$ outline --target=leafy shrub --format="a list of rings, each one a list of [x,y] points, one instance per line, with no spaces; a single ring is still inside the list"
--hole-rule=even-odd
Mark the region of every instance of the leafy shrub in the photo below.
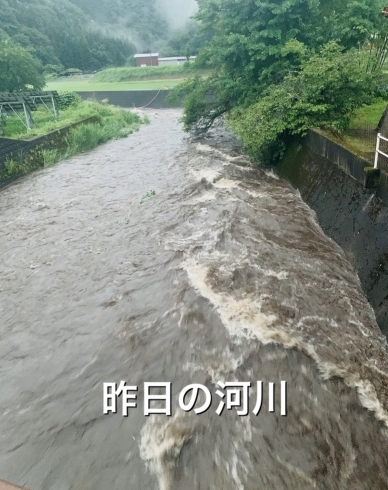
[[[82,70],[81,70],[77,68],[70,68],[60,73],[60,76],[65,76],[78,75],[82,74]]]
[[[65,92],[61,94],[60,93],[58,100],[58,109],[60,110],[64,110],[72,106],[77,106],[81,100],[81,99],[77,93],[73,92]]]
[[[67,148],[65,157],[68,157],[80,152],[89,150],[112,139],[117,139],[125,137],[139,129],[141,123],[147,123],[147,120],[142,120],[137,114],[113,106],[92,101],[88,101],[83,104],[88,104],[93,107],[95,115],[99,116],[101,122],[83,124],[71,129],[66,138],[66,144]]]
[[[343,53],[341,48],[334,42],[330,42],[317,53],[311,53],[302,60],[300,69],[289,73],[280,84],[270,86],[258,101],[247,108],[239,108],[231,112],[229,119],[231,126],[243,142],[247,151],[253,159],[262,164],[270,164],[279,159],[284,152],[288,138],[297,135],[304,135],[309,128],[317,127],[338,132],[345,130],[349,125],[352,114],[358,108],[373,101],[377,93],[378,79],[366,71],[366,57],[358,51],[350,51]]]
[[[63,71],[63,65],[48,64],[43,67],[43,71],[44,75],[57,75],[61,72]]]
[[[136,67],[136,60],[134,56],[133,55],[129,57],[128,57],[126,61],[126,66],[131,67]]]
[[[51,150],[46,149],[41,151],[42,162],[44,167],[46,168],[51,166],[58,162],[61,156],[59,150],[55,149],[51,149]]]

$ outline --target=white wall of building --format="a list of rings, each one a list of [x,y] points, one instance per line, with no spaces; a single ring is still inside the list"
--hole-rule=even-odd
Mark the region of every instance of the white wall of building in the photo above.
[[[183,65],[187,61],[187,57],[166,57],[168,58],[159,57],[159,66],[166,66]],[[197,57],[193,56],[189,58],[192,62]]]

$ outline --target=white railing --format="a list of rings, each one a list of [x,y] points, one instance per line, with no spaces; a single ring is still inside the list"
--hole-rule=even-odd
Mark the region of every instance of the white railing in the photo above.
[[[385,153],[380,150],[380,140],[382,140],[388,142],[388,139],[382,136],[381,133],[378,133],[377,137],[376,148],[374,164],[374,166],[375,170],[378,166],[378,156],[381,155],[382,155],[388,159],[388,154]]]

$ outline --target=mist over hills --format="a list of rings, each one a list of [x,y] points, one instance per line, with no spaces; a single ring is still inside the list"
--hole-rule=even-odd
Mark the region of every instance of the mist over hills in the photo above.
[[[78,68],[82,70],[94,70],[109,66],[120,66],[125,64],[126,59],[136,51],[160,50],[161,46],[169,39],[175,28],[183,25],[196,8],[196,0],[36,0],[0,0],[0,40],[9,39],[27,48],[45,65],[60,65],[66,68]]]
[[[168,37],[170,32],[169,24],[161,9],[158,9],[157,0],[69,0],[91,18],[95,22],[89,27],[97,28],[108,36],[114,34],[135,43],[139,50],[156,49],[158,43]]]
[[[159,9],[167,20],[169,25],[171,29],[175,29],[183,26],[192,15],[196,12],[197,8],[197,4],[195,0],[157,0],[157,5]]]
[[[197,9],[196,0],[75,0],[69,0],[81,9],[93,19],[96,24],[105,34],[109,35],[113,32],[135,43],[140,50],[158,50],[158,44],[167,39],[173,30],[182,26]]]

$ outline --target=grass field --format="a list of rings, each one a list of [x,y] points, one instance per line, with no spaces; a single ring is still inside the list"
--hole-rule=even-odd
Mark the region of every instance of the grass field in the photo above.
[[[340,144],[344,145],[353,152],[365,158],[371,162],[373,161],[377,134],[376,128],[384,111],[387,106],[387,101],[379,100],[369,106],[364,106],[356,110],[352,118],[351,119],[349,128],[343,133],[338,141]]]
[[[378,100],[373,104],[369,106],[365,106],[360,108],[356,110],[354,115],[351,120],[349,129],[362,129],[369,126],[373,126],[376,127],[384,111],[387,106],[387,101],[382,100]]]
[[[43,134],[75,122],[90,116],[97,116],[104,125],[114,125],[118,126],[118,131],[135,122],[140,121],[139,117],[129,111],[107,104],[101,104],[94,101],[80,101],[75,103],[66,109],[60,110],[60,115],[59,119],[54,119],[52,115],[42,106],[32,113],[35,125],[33,129],[28,131],[16,116],[9,116],[3,129],[5,137],[20,139],[26,139]]]
[[[123,67],[109,68],[98,72],[92,77],[92,82],[124,82],[146,80],[154,80],[185,79],[194,75],[209,76],[211,70],[200,69],[193,66],[188,67],[180,65],[174,66],[164,66],[144,67],[140,68],[136,67]]]
[[[159,67],[151,67],[139,68],[129,67],[111,68],[103,70],[93,75],[80,75],[72,77],[64,77],[48,80],[45,90],[57,90],[58,92],[113,91],[146,90],[150,90],[171,89],[190,76],[197,75],[207,77],[211,72],[208,70],[189,68],[182,66],[161,66]]]
[[[74,78],[58,79],[48,81],[44,90],[55,90],[59,92],[86,92],[90,91],[94,92],[103,91],[119,91],[142,90],[152,90],[169,89],[174,87],[182,81],[182,78],[175,79],[153,80],[146,80],[126,82],[92,82],[90,77],[88,78]]]

